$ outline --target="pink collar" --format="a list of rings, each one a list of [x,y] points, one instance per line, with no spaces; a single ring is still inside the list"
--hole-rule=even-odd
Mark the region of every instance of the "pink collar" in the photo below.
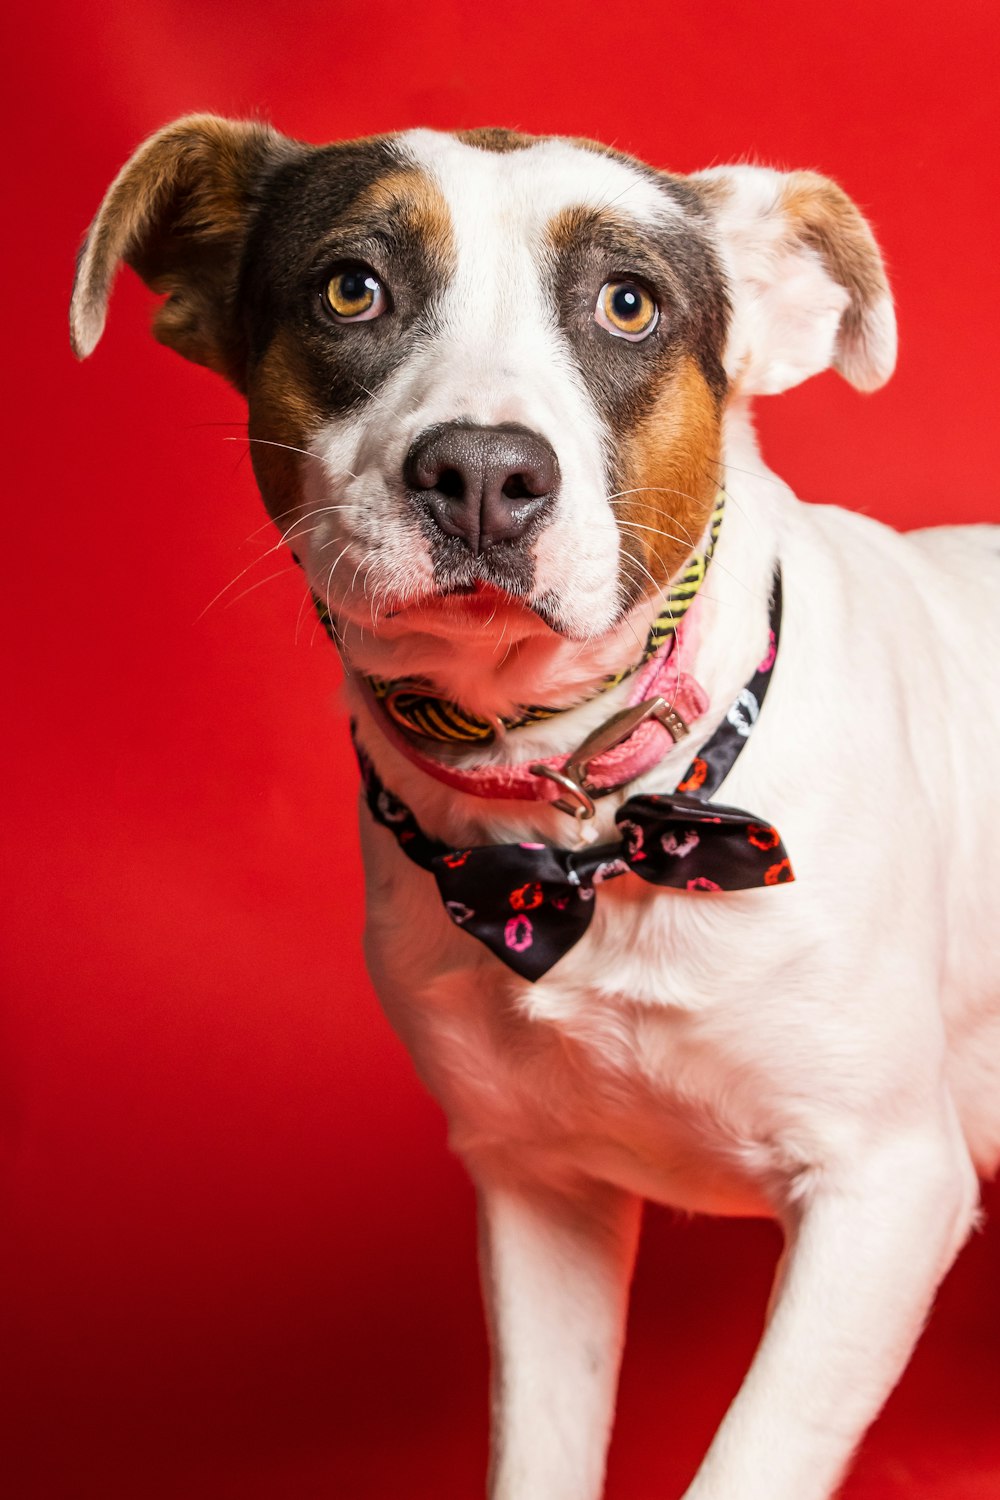
[[[594,816],[594,799],[632,782],[656,766],[675,742],[687,734],[690,723],[706,711],[709,699],[697,680],[677,668],[682,647],[690,649],[692,620],[689,614],[670,649],[654,657],[636,677],[627,707],[600,726],[570,755],[505,765],[450,766],[422,752],[401,733],[363,678],[356,680],[384,735],[406,759],[433,778],[461,792],[481,798],[552,803],[582,820]]]

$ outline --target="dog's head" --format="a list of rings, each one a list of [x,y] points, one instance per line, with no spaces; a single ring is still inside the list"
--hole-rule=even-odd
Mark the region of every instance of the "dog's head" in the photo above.
[[[113,275],[123,260],[165,298],[153,325],[158,339],[228,377],[247,397],[254,466],[266,503],[335,618],[451,636],[488,628],[500,598],[516,613],[522,634],[551,631],[577,640],[603,633],[675,573],[704,528],[719,486],[720,430],[731,397],[777,392],[832,364],[855,386],[874,389],[890,375],[896,350],[892,307],[877,246],[858,210],[834,183],[814,175],[735,166],[679,179],[590,143],[493,131],[444,134],[423,130],[322,147],[299,144],[262,125],[202,116],[179,121],[145,142],[112,184],[81,252],[71,314],[73,347],[85,357],[101,337]]]

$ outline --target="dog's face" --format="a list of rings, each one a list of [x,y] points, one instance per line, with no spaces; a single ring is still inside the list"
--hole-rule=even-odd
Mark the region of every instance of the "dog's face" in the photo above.
[[[75,347],[87,354],[100,336],[114,267],[123,258],[167,298],[155,323],[159,338],[225,374],[247,395],[254,465],[265,502],[335,619],[398,633],[418,628],[448,637],[495,629],[498,607],[510,617],[512,636],[551,631],[578,641],[602,634],[674,575],[703,530],[720,483],[720,434],[726,403],[735,396],[782,389],[833,362],[859,387],[878,385],[891,371],[894,349],[891,307],[875,243],[853,204],[825,178],[737,167],[682,180],[590,144],[485,131],[453,135],[422,131],[319,148],[294,143],[266,128],[202,117],[180,122],[146,142],[112,186],[82,253],[72,317]]]

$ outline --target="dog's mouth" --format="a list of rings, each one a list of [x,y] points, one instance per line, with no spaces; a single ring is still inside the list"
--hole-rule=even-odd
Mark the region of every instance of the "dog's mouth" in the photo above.
[[[519,634],[525,634],[525,626],[531,631],[554,628],[544,606],[497,585],[480,579],[471,582],[454,584],[426,592],[385,609],[384,620],[405,622],[417,629],[422,624],[436,627],[448,633],[476,630],[515,628]]]

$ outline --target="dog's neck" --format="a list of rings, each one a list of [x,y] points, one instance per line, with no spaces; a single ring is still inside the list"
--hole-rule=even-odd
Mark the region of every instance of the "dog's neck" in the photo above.
[[[392,621],[377,634],[350,622],[342,630],[342,653],[352,672],[378,678],[420,679],[432,685],[442,697],[486,718],[512,715],[525,703],[546,703],[558,708],[592,695],[605,678],[638,662],[658,606],[657,598],[644,598],[609,632],[593,640],[573,641],[557,634],[521,608],[496,601],[479,607],[479,629],[474,615],[463,630],[439,634],[434,622],[411,615],[395,627]]]

